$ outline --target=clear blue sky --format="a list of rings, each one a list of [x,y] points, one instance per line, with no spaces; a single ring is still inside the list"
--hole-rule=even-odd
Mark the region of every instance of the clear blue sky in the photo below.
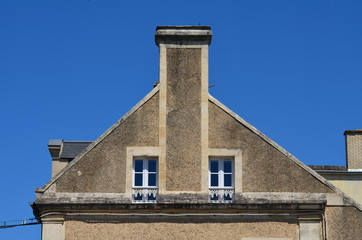
[[[152,83],[158,80],[158,49],[154,42],[154,33],[157,25],[210,25],[214,34],[209,56],[209,82],[216,86],[210,89],[211,94],[306,164],[345,165],[344,130],[362,128],[361,94],[362,84],[362,1],[260,1],[256,0],[242,1],[133,1],[69,0],[65,1],[15,0],[0,0],[0,105],[1,109],[0,128],[0,147],[2,195],[0,199],[0,220],[26,219],[32,217],[32,212],[27,203],[35,200],[34,188],[42,186],[51,178],[51,160],[47,148],[47,139],[82,140],[94,140],[123,115],[152,89]],[[0,239],[40,239],[40,226],[28,226],[0,230]]]

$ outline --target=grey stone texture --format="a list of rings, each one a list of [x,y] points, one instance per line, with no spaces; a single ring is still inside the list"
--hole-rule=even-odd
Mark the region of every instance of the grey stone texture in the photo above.
[[[247,128],[237,121],[231,116],[214,104],[210,102],[209,107],[209,148],[242,148],[242,171],[242,179],[243,192],[303,192],[307,193],[318,192],[325,193],[332,192],[332,190],[320,182],[307,172],[294,163],[287,157]]]
[[[357,209],[353,207],[327,207],[325,211],[327,232],[327,239],[334,240],[353,240],[362,239],[362,213]]]
[[[201,191],[201,92],[201,49],[197,48],[167,48],[167,121],[166,119],[167,128],[166,132],[167,136],[166,156],[167,162],[166,190],[171,191]]]
[[[98,221],[67,221],[65,225],[66,229],[66,240],[85,239],[159,239],[175,239],[180,240],[185,239],[240,239],[243,237],[260,237],[289,238],[292,240],[298,240],[297,236],[298,226],[297,221],[292,219],[287,220],[277,219],[265,219],[261,220],[253,219],[246,219],[224,218],[217,216],[211,216],[206,219],[200,219],[196,217],[176,217],[165,219],[158,217],[157,220],[146,218],[142,218],[135,216],[122,221],[118,219],[116,224],[102,220]]]
[[[157,92],[153,97],[130,116],[84,156],[78,161],[67,171],[60,176],[56,183],[56,192],[90,192],[97,193],[101,192],[108,193],[121,193],[125,192],[126,171],[126,146],[158,146],[158,126],[159,110],[158,106],[159,100]]]

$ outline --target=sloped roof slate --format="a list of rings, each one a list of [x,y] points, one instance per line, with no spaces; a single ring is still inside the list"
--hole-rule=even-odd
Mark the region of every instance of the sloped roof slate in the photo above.
[[[92,141],[63,141],[63,143],[62,150],[60,154],[60,158],[71,159],[73,159],[78,155],[92,143]]]

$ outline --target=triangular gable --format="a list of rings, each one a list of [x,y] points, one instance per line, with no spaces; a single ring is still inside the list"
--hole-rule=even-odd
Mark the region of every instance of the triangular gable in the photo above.
[[[265,135],[253,126],[238,115],[232,111],[219,101],[215,98],[209,94],[209,101],[214,104],[233,118],[251,131],[262,139],[267,143],[278,151],[306,172],[312,176],[321,183],[330,189],[337,194],[343,199],[350,204],[354,206],[362,212],[362,206],[357,203],[353,199],[343,192],[337,188],[320,175],[299,160],[293,155]]]
[[[225,112],[230,116],[247,128],[279,152],[289,159],[295,164],[312,176],[318,181],[339,195],[343,199],[347,202],[354,206],[362,212],[362,207],[351,198],[333,185],[306,165],[299,160],[294,156],[272,140],[266,136],[261,132],[242,118],[228,108],[216,99],[209,94],[209,101],[217,106]],[[100,143],[108,136],[119,126],[124,122],[134,113],[155,95],[159,90],[159,86],[157,86],[139,102],[128,112],[120,119],[107,130],[95,141],[91,144],[70,163],[61,171],[56,175],[46,184],[41,188],[36,189],[36,192],[44,192],[48,190],[59,178],[72,168],[75,164]]]

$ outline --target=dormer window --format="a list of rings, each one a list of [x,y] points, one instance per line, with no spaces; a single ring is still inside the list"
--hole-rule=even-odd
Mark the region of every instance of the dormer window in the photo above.
[[[157,159],[149,158],[135,158],[133,164],[133,202],[145,203],[156,202],[158,189],[158,181],[157,177],[158,173]]]
[[[210,202],[232,202],[234,193],[234,165],[232,159],[225,159],[220,158],[216,159],[210,159],[209,168],[209,188]]]

